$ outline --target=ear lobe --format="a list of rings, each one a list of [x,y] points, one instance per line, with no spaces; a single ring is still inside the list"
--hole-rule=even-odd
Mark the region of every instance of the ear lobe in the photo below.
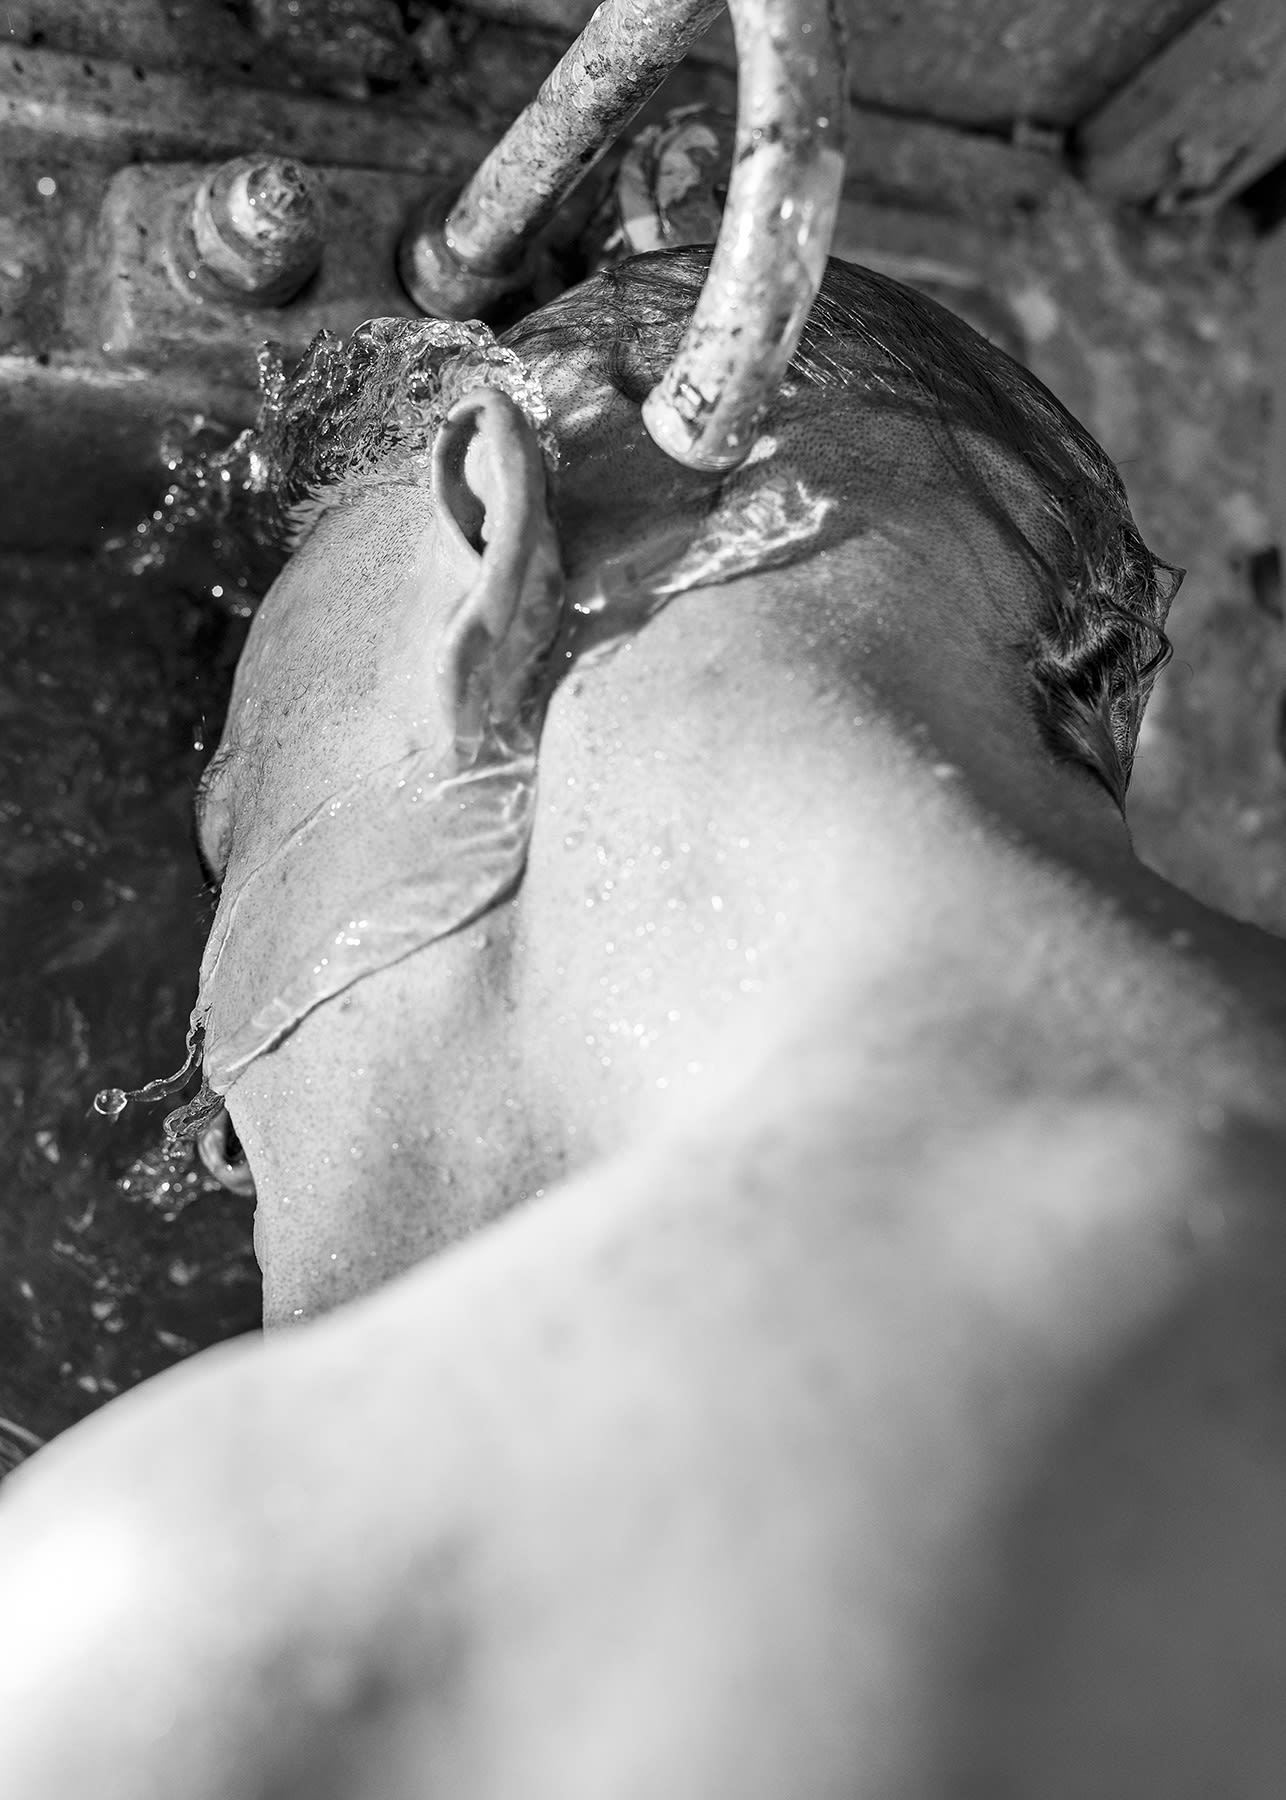
[[[475,750],[488,726],[515,721],[531,692],[537,665],[552,641],[562,613],[563,580],[559,547],[549,508],[544,461],[534,431],[516,403],[496,389],[479,389],[466,396],[452,411],[435,440],[432,467],[432,492],[441,517],[450,520],[478,559],[474,576],[450,623],[438,662],[444,696],[462,754]]]

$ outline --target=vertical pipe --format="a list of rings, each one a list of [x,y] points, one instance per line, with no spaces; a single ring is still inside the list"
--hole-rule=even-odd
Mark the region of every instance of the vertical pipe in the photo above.
[[[643,419],[655,442],[679,463],[706,471],[736,467],[750,451],[759,419],[776,392],[800,337],[824,272],[842,185],[846,71],[838,0],[731,0],[738,55],[738,127],[729,197],[707,281],[673,365],[644,404]],[[512,288],[524,246],[717,12],[719,0],[604,0],[576,42],[447,212],[440,196],[421,207],[403,241],[399,260],[406,289],[425,311],[449,317],[470,317]]]
[[[778,390],[820,285],[833,231],[844,171],[843,138],[846,86],[842,27],[833,0],[731,0],[738,55],[738,123],[729,196],[706,283],[675,359],[642,408],[645,425],[657,445],[685,466],[706,470],[732,469],[750,452],[759,420]]]
[[[611,143],[723,8],[723,0],[604,0],[509,133],[482,164],[452,209],[443,232],[449,248],[467,267],[486,273],[502,273],[520,260],[529,238],[546,224],[568,192],[603,149]]]
[[[424,311],[450,317],[469,317],[513,286],[527,246],[579,180],[722,9],[723,0],[604,0],[531,102],[476,171],[444,217],[441,196],[433,197],[412,219],[398,255],[402,279],[410,295]]]

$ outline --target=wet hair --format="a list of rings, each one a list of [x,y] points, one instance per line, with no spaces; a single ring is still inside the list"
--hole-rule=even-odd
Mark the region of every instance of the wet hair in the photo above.
[[[1093,772],[1123,808],[1142,713],[1155,677],[1171,653],[1163,623],[1182,574],[1150,553],[1134,522],[1118,471],[1093,438],[1032,373],[937,302],[881,274],[833,259],[781,392],[786,400],[808,389],[847,393],[862,407],[883,407],[923,418],[966,487],[1035,572],[1037,595],[1028,639],[1021,647],[1030,680],[1032,709],[1047,747]],[[604,270],[593,283],[593,328],[608,378],[621,393],[640,403],[670,362],[709,268],[710,251],[704,248],[650,253]],[[500,341],[525,356],[541,357],[578,346],[585,337],[585,312],[556,303],[514,326]],[[1003,464],[1024,470],[1040,518],[1039,540],[1016,518],[1011,485],[999,478],[995,459],[979,452],[978,439],[1000,448]]]

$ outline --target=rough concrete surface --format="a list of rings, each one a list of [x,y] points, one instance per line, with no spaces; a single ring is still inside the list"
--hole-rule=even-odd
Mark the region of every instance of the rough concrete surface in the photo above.
[[[131,1086],[178,1065],[211,905],[190,847],[190,794],[226,688],[239,625],[167,584],[161,590],[80,559],[1,557],[0,606],[5,648],[0,679],[0,1163],[6,1174],[0,1208],[0,1474],[4,1466],[4,1418],[44,1438],[131,1384],[201,1347],[258,1323],[258,1283],[249,1243],[250,1210],[192,1164],[166,1169],[155,1154],[162,1108],[132,1108],[114,1125],[91,1112],[92,1093],[109,1082]]]

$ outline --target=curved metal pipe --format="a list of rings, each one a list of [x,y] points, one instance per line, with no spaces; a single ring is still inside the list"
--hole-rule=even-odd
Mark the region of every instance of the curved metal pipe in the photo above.
[[[645,425],[657,445],[685,466],[709,471],[734,468],[749,454],[761,417],[775,395],[797,345],[824,274],[844,173],[843,137],[846,91],[843,31],[831,0],[730,0],[738,54],[738,122],[729,194],[707,280],[675,359],[642,408]]]
[[[703,470],[731,469],[743,460],[798,343],[823,275],[842,185],[846,89],[843,35],[836,0],[730,0],[738,55],[738,123],[729,195],[708,277],[674,362],[642,407],[646,428],[660,447],[681,464]],[[520,283],[523,249],[603,148],[623,127],[716,14],[721,0],[604,0],[579,38],[449,209],[437,195],[416,211],[398,254],[403,283],[421,309],[446,317],[470,317]]]
[[[454,201],[440,194],[428,197],[411,218],[399,249],[399,273],[410,296],[427,314],[468,319],[520,283],[527,246],[578,182],[722,9],[723,0],[604,0],[570,49]]]

